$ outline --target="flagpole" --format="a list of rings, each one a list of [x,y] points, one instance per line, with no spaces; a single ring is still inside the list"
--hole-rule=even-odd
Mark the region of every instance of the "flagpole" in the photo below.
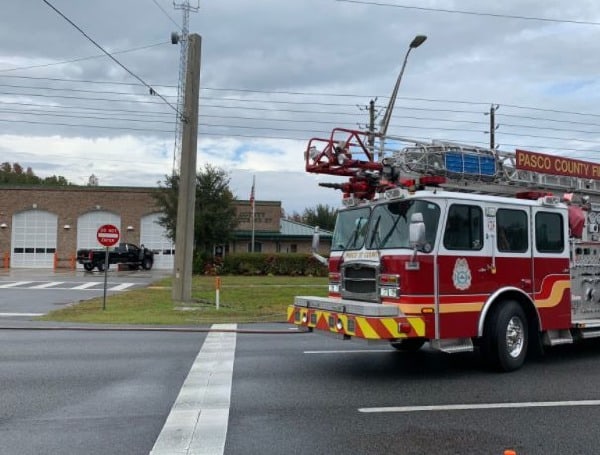
[[[251,206],[251,222],[252,226],[251,235],[251,252],[254,253],[255,249],[255,176],[253,176],[253,182],[251,192],[251,196],[250,200]]]

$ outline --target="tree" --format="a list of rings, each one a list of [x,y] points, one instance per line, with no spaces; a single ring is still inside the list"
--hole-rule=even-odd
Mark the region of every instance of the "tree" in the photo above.
[[[40,185],[66,186],[71,184],[62,176],[54,176],[43,178],[38,177],[34,172],[30,166],[25,169],[18,163],[3,162],[0,165],[0,183],[11,184]]]
[[[40,182],[44,185],[53,186],[67,186],[72,184],[63,176],[58,176],[54,175],[52,176],[46,177]]]
[[[234,197],[229,187],[230,180],[227,173],[222,169],[207,164],[197,175],[196,180],[195,222],[194,231],[194,248],[196,254],[212,255],[214,246],[228,243],[232,238],[234,229],[237,225],[237,219],[235,209],[233,205]],[[163,214],[159,219],[159,224],[165,228],[170,239],[175,241],[176,231],[179,184],[179,176],[174,175],[165,177],[164,185],[159,182],[159,190],[154,197]]]
[[[324,230],[333,231],[335,224],[337,212],[337,209],[326,204],[319,204],[313,208],[306,208],[302,215],[302,222],[311,226],[317,226]]]
[[[88,179],[88,182],[87,186],[97,186],[99,185],[99,181],[97,177],[93,174],[92,173]]]

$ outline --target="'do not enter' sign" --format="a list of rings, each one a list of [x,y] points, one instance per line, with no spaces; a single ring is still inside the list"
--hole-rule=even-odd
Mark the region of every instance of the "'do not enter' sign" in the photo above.
[[[118,243],[120,238],[120,234],[119,229],[115,226],[110,224],[106,224],[99,227],[97,233],[97,239],[100,244],[107,247],[113,246]]]

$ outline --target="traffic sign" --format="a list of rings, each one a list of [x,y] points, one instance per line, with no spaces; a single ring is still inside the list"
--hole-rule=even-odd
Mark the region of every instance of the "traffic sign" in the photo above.
[[[110,224],[106,224],[99,227],[97,233],[97,238],[98,242],[104,246],[108,247],[113,246],[119,242],[120,234],[119,229],[115,226]]]

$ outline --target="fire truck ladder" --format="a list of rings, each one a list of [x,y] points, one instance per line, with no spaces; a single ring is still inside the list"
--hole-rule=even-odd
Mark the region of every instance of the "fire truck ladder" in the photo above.
[[[515,187],[514,193],[524,187],[548,190],[555,190],[600,195],[600,181],[571,176],[547,174],[517,169],[515,153],[443,141],[433,141],[429,143],[417,142],[391,154],[391,157],[386,159],[390,165],[412,175],[439,175],[447,178],[449,183],[441,186],[463,187],[463,191],[507,193],[507,187]]]
[[[441,187],[461,191],[504,195],[522,191],[524,187],[531,189],[562,191],[594,195],[600,195],[600,181],[570,176],[546,174],[517,169],[515,153],[445,141],[425,142],[408,138],[391,136],[379,138],[379,145],[386,143],[386,147],[374,145],[372,133],[335,127],[328,139],[314,138],[309,141],[305,154],[305,165],[308,172],[350,177],[350,182],[342,184],[320,184],[329,187],[336,188],[360,198],[371,199],[381,187],[382,179],[392,183],[409,178],[419,179],[428,176],[444,177],[446,181]]]

